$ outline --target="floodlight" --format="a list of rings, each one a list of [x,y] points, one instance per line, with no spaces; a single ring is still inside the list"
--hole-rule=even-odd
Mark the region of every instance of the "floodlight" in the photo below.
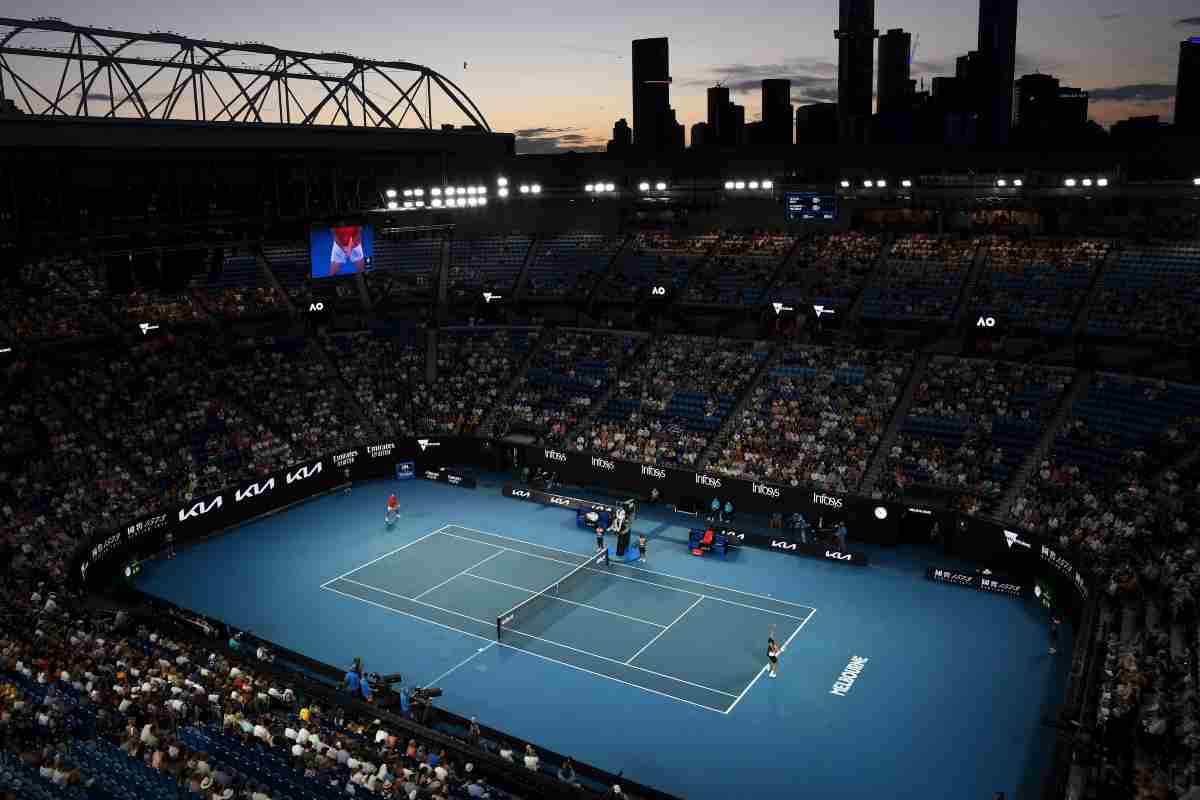
[[[1085,178],[1081,180],[1084,187],[1089,187],[1093,185],[1093,182],[1091,178]]]
[[[476,187],[472,186],[470,187],[466,187],[466,194],[473,196],[477,193],[476,191]]]
[[[1019,179],[1014,179],[1013,184],[1014,186],[1019,188],[1023,186],[1023,180],[1018,178]]]
[[[481,195],[486,194],[487,190],[487,186],[478,186],[477,189],[477,194]]]
[[[405,189],[403,192],[403,196],[406,197],[411,197],[412,195],[412,190],[410,189]]]
[[[903,188],[911,188],[913,182],[909,179],[902,179],[901,184]]]
[[[849,188],[851,183],[847,180],[842,180],[839,185],[843,188]]]
[[[724,188],[727,190],[731,190],[735,188],[735,183],[732,181],[726,181],[724,184]]]
[[[404,204],[404,208],[409,209],[413,208],[413,204],[412,201],[405,201]]]
[[[527,185],[521,185],[519,189],[520,193],[525,194],[529,193],[530,189],[531,188]]]
[[[396,189],[387,189],[385,193],[388,198],[395,198],[397,194]]]
[[[1073,178],[1068,178],[1064,180],[1064,185],[1068,187],[1074,187],[1076,184],[1076,180]]]
[[[606,183],[604,188],[606,192],[614,192],[616,188],[614,183]]]
[[[440,197],[442,193],[441,188],[435,187],[430,190],[433,197]]]
[[[864,188],[871,188],[873,185],[873,181],[869,180],[865,180],[863,183]]]
[[[395,210],[398,206],[397,202],[393,200],[394,201],[388,201],[387,206],[388,210]]]
[[[1007,182],[1006,180],[1001,178],[996,181],[996,185],[999,187],[1005,187],[1007,186]]]
[[[663,191],[667,189],[667,184],[664,182],[658,182],[655,187],[657,191]]]
[[[425,202],[422,200],[417,200],[415,204],[417,208],[421,208],[425,207]]]
[[[505,187],[501,187],[498,191],[499,197],[507,197],[509,194],[509,189]]]
[[[1100,187],[1108,187],[1108,179],[1103,177],[1097,179],[1096,184]]]
[[[505,177],[499,177],[497,180],[497,185],[500,187],[508,187],[508,179]]]
[[[442,199],[435,197],[431,202],[433,207],[442,207]]]
[[[734,183],[737,190],[741,190],[746,188],[746,183],[743,181],[738,181]]]
[[[542,187],[538,184],[534,183],[536,184],[531,185],[530,189],[533,194],[538,194],[542,191]]]
[[[1194,177],[1192,181],[1193,185],[1198,186],[1200,186],[1200,177]]]
[[[422,197],[424,194],[424,190],[420,188],[418,188],[413,190],[414,195],[417,197]]]
[[[639,190],[644,192],[649,191],[651,185],[647,182],[640,182],[639,185]],[[1199,186],[1200,184],[1200,179],[1196,179]]]
[[[585,192],[591,193],[597,190],[595,184],[586,184],[585,187]]]
[[[762,181],[761,186],[762,189],[767,190],[773,189],[773,182],[769,180],[765,180],[767,181]]]
[[[881,179],[876,181],[876,186],[880,188],[885,188],[887,185],[887,180]]]
[[[478,202],[480,206],[486,205],[487,203],[487,196],[483,196],[478,198]],[[506,190],[501,190],[504,191]]]
[[[474,196],[468,198],[467,202],[469,206],[474,207],[478,205],[478,198]]]

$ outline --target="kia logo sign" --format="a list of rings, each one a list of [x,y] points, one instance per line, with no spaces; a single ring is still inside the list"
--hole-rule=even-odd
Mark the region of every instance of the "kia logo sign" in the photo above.
[[[317,463],[297,470],[286,475],[286,483],[289,485],[297,481],[306,479],[314,475],[322,473],[322,461]]]
[[[852,560],[852,555],[838,552],[829,551],[825,551],[825,558],[833,560],[846,560],[844,561]]]
[[[551,496],[549,501],[553,504],[563,506],[569,506],[570,502],[568,499],[556,496]]]
[[[212,510],[221,508],[223,504],[223,500],[222,496],[218,496],[205,504],[203,500],[197,503],[188,509],[180,509],[179,514],[179,521],[183,522],[193,517],[197,517],[205,514]]]
[[[532,494],[528,491],[524,490],[514,489],[511,493],[511,497],[526,498],[530,498]]]
[[[798,544],[793,542],[789,542],[785,540],[773,540],[771,542],[771,547],[773,548],[791,551],[797,550]]]
[[[275,480],[272,478],[262,484],[256,483],[235,492],[235,502],[240,502],[248,498],[256,497],[266,493],[275,487]]]

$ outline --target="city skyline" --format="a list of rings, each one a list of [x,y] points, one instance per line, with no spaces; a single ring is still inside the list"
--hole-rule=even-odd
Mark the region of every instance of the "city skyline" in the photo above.
[[[325,5],[308,0],[266,0],[250,8],[216,0],[198,10],[172,8],[137,0],[115,0],[101,11],[62,0],[14,0],[5,12],[19,18],[53,15],[72,23],[137,31],[172,30],[194,37],[231,41],[253,40],[296,50],[349,52],[366,58],[407,60],[431,66],[457,82],[479,105],[494,130],[516,133],[518,153],[600,149],[611,136],[613,120],[633,117],[629,91],[632,39],[665,36],[671,41],[671,103],[685,129],[707,118],[706,88],[719,83],[730,88],[731,100],[745,106],[747,123],[760,118],[760,87],[762,79],[790,78],[793,104],[836,100],[838,3],[825,0],[786,7],[763,0],[697,16],[670,3],[653,10],[622,0],[604,6],[503,8],[468,0],[452,11],[431,8],[394,14],[358,0],[343,3],[332,21]],[[1018,25],[1016,77],[1038,70],[1091,93],[1090,117],[1105,125],[1134,114],[1157,114],[1170,121],[1180,41],[1200,32],[1200,9],[1192,2],[1154,0],[1140,7],[1116,0],[1095,4],[1069,0],[1061,7],[1022,6]],[[876,0],[875,19],[878,29],[901,28],[920,37],[911,77],[920,80],[954,73],[954,57],[976,47],[979,0],[953,6]]]

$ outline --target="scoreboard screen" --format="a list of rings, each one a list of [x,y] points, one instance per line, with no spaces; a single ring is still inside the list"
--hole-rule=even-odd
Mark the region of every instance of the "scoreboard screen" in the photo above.
[[[831,191],[825,192],[803,191],[789,191],[784,194],[787,221],[834,222],[837,218],[836,195]]]

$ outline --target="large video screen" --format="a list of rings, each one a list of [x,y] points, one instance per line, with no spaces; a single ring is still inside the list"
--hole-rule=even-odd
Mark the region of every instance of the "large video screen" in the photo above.
[[[832,191],[825,192],[805,191],[790,191],[785,193],[786,218],[789,221],[834,222],[837,218],[837,211],[836,194]]]
[[[333,277],[369,271],[373,268],[373,226],[353,224],[313,227],[310,231],[311,274],[313,278]]]

